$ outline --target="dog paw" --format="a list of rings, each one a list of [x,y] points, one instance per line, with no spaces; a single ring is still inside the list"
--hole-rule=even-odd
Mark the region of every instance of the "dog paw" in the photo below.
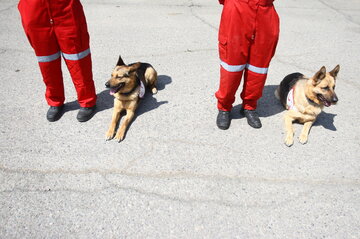
[[[118,134],[113,138],[116,140],[120,143],[122,140],[123,142],[124,136],[125,135]]]
[[[306,144],[308,140],[308,137],[305,135],[300,135],[299,138],[299,142],[302,144]]]
[[[108,141],[110,140],[114,137],[114,133],[113,132],[109,132],[109,130],[106,134],[105,138],[107,142]]]
[[[286,146],[288,146],[289,147],[293,145],[294,141],[293,142],[293,137],[286,137],[285,142],[284,142]]]
[[[157,94],[158,91],[157,88],[153,87],[155,88],[152,88],[152,94]]]

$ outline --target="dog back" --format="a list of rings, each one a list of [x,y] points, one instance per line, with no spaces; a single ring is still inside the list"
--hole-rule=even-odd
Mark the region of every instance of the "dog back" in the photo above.
[[[154,68],[148,63],[141,63],[140,67],[136,70],[137,75],[141,81],[142,81],[146,86],[147,82],[145,78],[145,73],[148,68]],[[136,63],[131,63],[133,64],[129,64],[130,67],[132,65]]]
[[[298,73],[293,73],[288,75],[282,80],[280,84],[279,89],[278,95],[283,106],[286,108],[288,94],[298,81],[299,80],[304,78],[304,75],[300,73],[296,72]]]

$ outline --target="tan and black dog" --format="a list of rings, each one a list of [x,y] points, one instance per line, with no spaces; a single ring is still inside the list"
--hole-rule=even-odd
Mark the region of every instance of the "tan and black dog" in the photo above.
[[[282,104],[287,110],[284,116],[285,120],[285,131],[286,129],[285,144],[289,146],[293,145],[294,130],[292,125],[294,121],[305,124],[299,137],[300,143],[305,144],[308,140],[308,135],[311,127],[322,110],[324,106],[328,107],[333,104],[336,104],[338,100],[335,90],[336,78],[340,69],[339,64],[331,71],[327,73],[324,65],[313,77],[307,78],[302,73],[294,73],[289,75],[284,78],[275,93],[276,97],[280,100]]]
[[[123,140],[127,129],[134,116],[136,110],[138,106],[140,98],[144,96],[146,87],[150,89],[153,94],[157,94],[156,82],[157,84],[157,72],[150,64],[137,62],[127,65],[126,66],[121,57],[119,56],[118,62],[111,75],[111,79],[106,82],[106,87],[110,89],[110,94],[114,96],[114,106],[111,123],[106,135],[106,140],[111,140],[114,136],[116,126],[120,119],[121,112],[126,110],[126,115],[121,125],[120,124],[115,136],[115,139],[119,141],[119,142]]]

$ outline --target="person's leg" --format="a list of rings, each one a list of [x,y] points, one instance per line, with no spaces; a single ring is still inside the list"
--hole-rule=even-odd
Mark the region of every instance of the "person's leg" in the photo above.
[[[246,117],[249,125],[254,128],[261,128],[262,124],[256,111],[257,106],[257,102],[260,98],[264,87],[270,62],[274,54],[278,40],[279,30],[279,18],[273,6],[257,6],[257,13],[254,38],[250,48],[249,60],[244,75],[244,84],[241,97],[243,99],[242,112]]]
[[[232,105],[235,100],[235,94],[239,86],[243,72],[247,63],[249,51],[249,46],[252,34],[252,22],[251,20],[255,18],[255,14],[251,11],[249,11],[249,6],[245,1],[227,0],[224,5],[224,8],[222,13],[219,31],[219,55],[221,63],[220,72],[220,81],[219,88],[215,95],[218,100],[218,110],[231,111]]]
[[[50,15],[49,14],[48,9],[42,0],[34,0],[30,1],[26,0],[21,0],[19,3],[18,8],[21,15],[22,23],[25,33],[36,54],[41,73],[46,87],[45,97],[47,102],[50,107],[47,113],[47,119],[52,122],[58,120],[62,114],[63,104],[65,99],[62,73],[61,68],[61,64],[60,49],[56,39]]]
[[[249,61],[246,68],[244,76],[244,86],[241,95],[243,102],[243,108],[247,110],[255,110],[257,107],[257,102],[262,95],[262,93],[266,79],[270,62],[275,52],[279,34],[279,18],[273,6],[259,6],[258,8],[256,22],[256,31],[254,36],[254,40],[250,48]]]
[[[78,101],[81,108],[80,109],[79,113],[85,113],[85,118],[83,119],[78,118],[79,121],[87,121],[91,115],[87,115],[87,111],[92,114],[96,103],[96,94],[92,71],[92,64],[89,43],[89,36],[85,17],[81,3],[77,0],[65,0],[67,1],[50,2],[50,10],[58,17],[54,17],[55,27],[55,32],[58,42],[75,87],[77,92]]]
[[[245,1],[227,0],[225,2],[221,18],[219,33],[219,55],[221,63],[220,64],[220,79],[219,88],[215,95],[218,101],[217,106],[219,110],[217,121],[217,125],[222,129],[227,129],[230,124],[230,120],[229,115],[232,108],[232,105],[235,100],[235,95],[240,83],[243,72],[247,62],[249,45],[249,41],[251,38],[251,19],[256,16],[249,10],[249,6]]]
[[[44,82],[46,86],[46,91],[45,96],[47,101],[50,106],[62,106],[65,99],[64,94],[63,78],[62,77],[61,64],[60,49],[56,39],[47,9],[42,0],[34,0],[30,1],[26,0],[21,0],[19,3],[18,8],[21,15],[22,23],[24,30],[29,41],[35,52]]]

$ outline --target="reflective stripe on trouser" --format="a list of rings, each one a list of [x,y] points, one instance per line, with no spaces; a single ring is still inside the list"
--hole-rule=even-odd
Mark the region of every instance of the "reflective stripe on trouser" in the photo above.
[[[62,53],[76,89],[79,103],[81,107],[90,107],[96,104],[96,94],[92,74],[91,56],[89,46],[89,37],[87,29],[86,21],[81,4],[78,0],[46,1],[39,0],[20,0],[18,7],[20,12],[24,29],[28,39],[35,51],[46,88],[46,99],[49,105],[54,106],[58,106],[63,104],[65,99],[63,81],[61,69],[61,51]]]
[[[244,84],[241,95],[243,102],[243,108],[252,110],[256,108],[258,99],[262,96],[262,92],[266,79],[269,65],[275,51],[278,39],[279,29],[279,18],[273,6],[261,6],[254,4],[255,1],[249,0],[249,4],[245,1],[231,0],[226,0],[222,14],[219,32],[219,54],[221,61],[219,90],[215,94],[218,100],[218,108],[221,110],[230,111],[235,100],[235,95],[240,83],[242,75],[244,78]]]

